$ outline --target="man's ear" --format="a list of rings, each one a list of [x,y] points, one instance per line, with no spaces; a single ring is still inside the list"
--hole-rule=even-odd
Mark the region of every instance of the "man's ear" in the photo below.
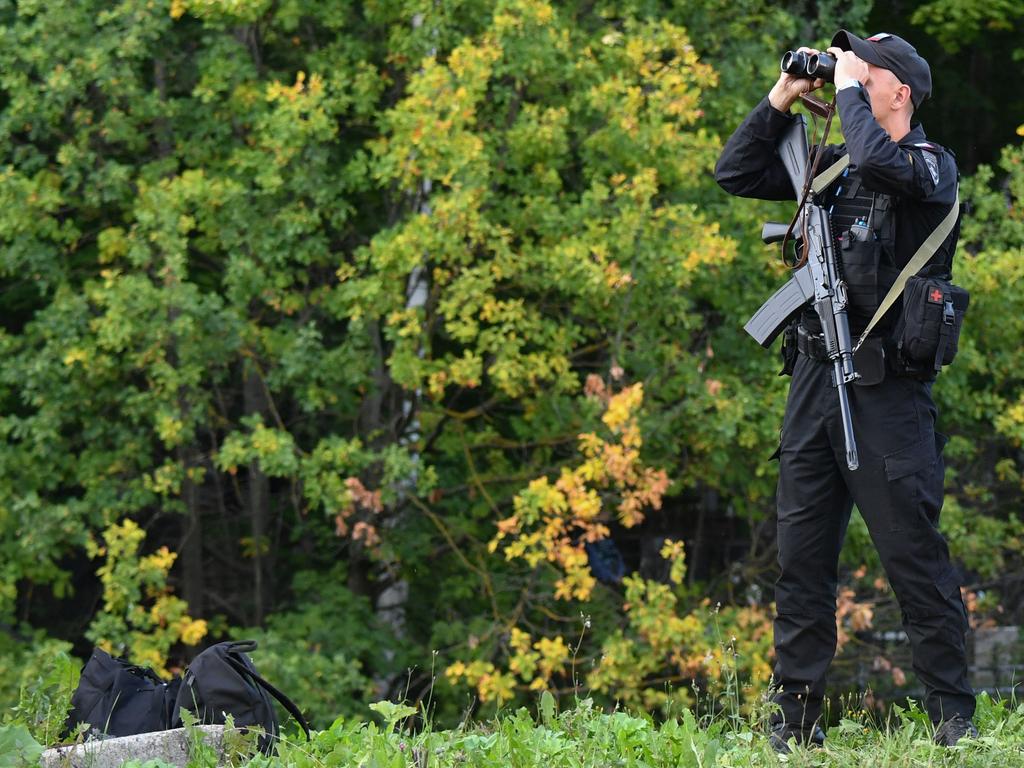
[[[899,88],[894,93],[891,104],[894,110],[899,111],[909,105],[912,113],[913,111],[913,106],[911,98],[911,89],[909,85],[905,84],[901,84]]]

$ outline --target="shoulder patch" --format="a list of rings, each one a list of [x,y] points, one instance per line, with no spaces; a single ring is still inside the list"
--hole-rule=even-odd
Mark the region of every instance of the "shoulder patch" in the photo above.
[[[938,146],[929,142],[920,142],[912,144],[914,147],[927,150],[931,152],[937,153],[941,153],[942,151],[941,147]]]
[[[939,176],[938,161],[935,155],[930,152],[923,154],[926,165],[935,184],[938,185],[939,181]]]

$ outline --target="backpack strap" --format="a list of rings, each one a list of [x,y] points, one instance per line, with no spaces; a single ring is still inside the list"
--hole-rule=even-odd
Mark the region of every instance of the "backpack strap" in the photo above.
[[[257,647],[257,641],[253,640],[242,640],[240,641],[232,641],[219,644],[226,649],[226,653],[252,653]]]
[[[240,675],[249,677],[270,694],[287,710],[298,723],[307,736],[307,740],[312,740],[309,726],[298,707],[282,692],[263,678],[253,670],[247,667],[228,653],[223,656],[228,662]]]
[[[870,332],[901,294],[908,279],[919,271],[931,258],[950,234],[955,226],[960,210],[959,191],[957,187],[954,202],[946,216],[919,247],[917,251],[900,272],[892,286],[857,342],[853,351],[856,352],[864,342]]]

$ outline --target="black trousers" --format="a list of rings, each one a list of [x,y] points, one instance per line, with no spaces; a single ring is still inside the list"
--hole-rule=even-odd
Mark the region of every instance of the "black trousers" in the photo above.
[[[903,624],[912,645],[914,671],[925,686],[927,711],[934,723],[957,714],[974,715],[974,693],[968,682],[965,640],[968,624],[957,571],[950,562],[947,544],[937,528],[943,497],[944,466],[941,453],[946,438],[935,431],[936,410],[928,383],[889,375],[875,386],[848,386],[860,466],[855,472],[848,469],[837,392],[831,381],[831,364],[800,355],[794,370],[781,436],[778,495],[778,544],[781,572],[776,585],[777,617],[774,624],[776,701],[783,711],[774,718],[809,729],[821,716],[827,670],[836,651],[836,602],[839,555],[853,505],[861,512],[902,611]]]

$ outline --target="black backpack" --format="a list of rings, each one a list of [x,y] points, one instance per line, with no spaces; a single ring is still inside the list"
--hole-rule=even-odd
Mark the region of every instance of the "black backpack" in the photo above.
[[[259,675],[247,653],[256,648],[256,641],[221,642],[203,651],[190,664],[179,689],[173,709],[174,715],[171,727],[182,727],[180,710],[190,711],[201,724],[224,724],[226,715],[231,714],[235,726],[241,728],[259,726],[265,731],[259,742],[260,750],[268,752],[279,734],[278,723],[271,696],[277,699],[296,720],[309,739],[309,728],[299,709],[282,693]]]
[[[181,682],[180,677],[165,683],[150,669],[134,665],[124,659],[115,658],[97,647],[84,667],[78,685],[71,699],[72,708],[66,724],[65,735],[69,735],[80,723],[88,723],[91,731],[117,737],[167,729],[171,724],[173,708]]]
[[[258,674],[246,652],[256,649],[256,641],[219,643],[201,652],[190,665],[184,677],[164,682],[150,669],[130,664],[127,660],[115,658],[96,648],[83,670],[78,687],[72,697],[72,708],[66,724],[65,737],[81,723],[89,723],[91,731],[118,737],[182,727],[181,709],[189,710],[201,724],[224,724],[228,714],[237,728],[258,726],[265,732],[258,744],[262,751],[269,752],[279,734],[278,722],[270,695],[276,698],[296,720],[309,738],[309,728],[297,706]]]

